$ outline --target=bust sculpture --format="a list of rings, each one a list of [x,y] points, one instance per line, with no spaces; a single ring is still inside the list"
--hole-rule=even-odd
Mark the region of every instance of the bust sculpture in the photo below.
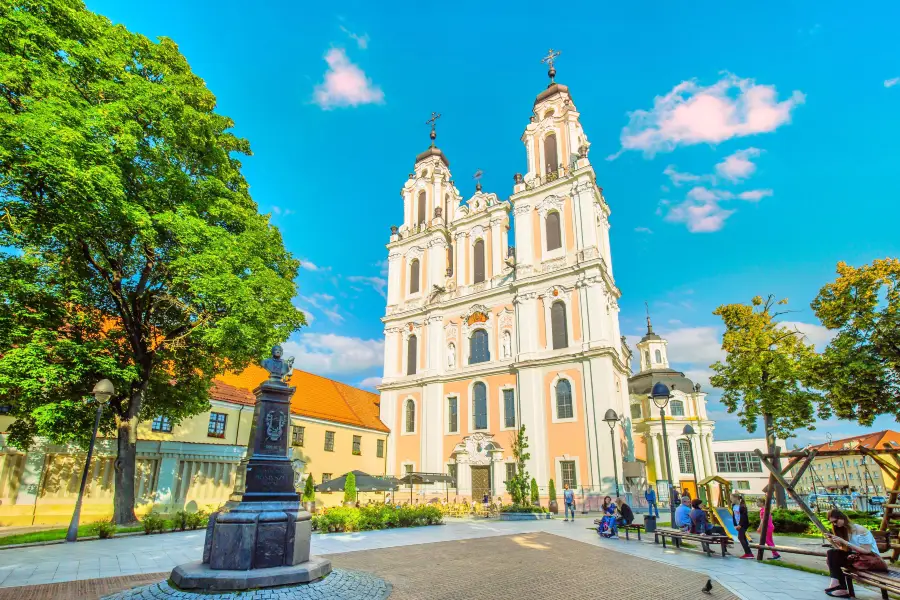
[[[284,360],[282,359],[283,351],[281,344],[276,344],[271,351],[271,357],[266,359],[261,362],[261,366],[269,372],[269,380],[280,381],[284,381],[289,378],[293,370],[294,357],[290,357]]]

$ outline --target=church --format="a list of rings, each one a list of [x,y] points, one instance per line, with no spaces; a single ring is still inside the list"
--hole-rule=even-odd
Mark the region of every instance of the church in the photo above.
[[[530,457],[525,466],[545,496],[551,478],[560,492],[565,484],[582,492],[611,493],[626,483],[622,460],[634,463],[629,385],[631,353],[620,333],[618,297],[609,242],[610,209],[589,158],[590,145],[568,86],[557,83],[550,53],[550,85],[538,94],[521,138],[524,147],[522,173],[516,173],[513,194],[504,200],[477,185],[475,195],[465,200],[454,185],[448,156],[437,146],[433,114],[430,147],[416,157],[414,167],[402,187],[402,225],[392,227],[388,250],[388,292],[384,324],[385,346],[383,382],[380,386],[380,418],[390,429],[386,472],[401,477],[411,472],[449,474],[453,481],[449,497],[506,496],[505,481],[515,473],[510,444],[519,425],[525,425]],[[420,498],[445,495],[442,486],[419,490]],[[643,467],[629,476],[647,483]],[[603,420],[610,408],[621,420]]]

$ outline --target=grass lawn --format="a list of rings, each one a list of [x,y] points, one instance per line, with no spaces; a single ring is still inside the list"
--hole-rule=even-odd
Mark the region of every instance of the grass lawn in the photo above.
[[[0,537],[0,546],[59,540],[65,539],[68,528],[60,528],[33,532],[9,535]],[[91,524],[86,524],[79,527],[78,532],[79,538],[96,535]],[[143,531],[143,527],[140,524],[132,526],[121,526],[116,529],[116,533],[123,533],[139,531]]]
[[[763,562],[769,565],[801,571],[825,576],[830,576],[828,571],[791,563],[780,560],[764,560]]]

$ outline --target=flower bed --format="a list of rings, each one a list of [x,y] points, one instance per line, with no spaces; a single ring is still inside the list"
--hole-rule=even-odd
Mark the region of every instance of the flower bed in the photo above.
[[[391,505],[376,505],[357,508],[353,507],[334,507],[312,517],[312,530],[323,533],[363,531],[442,524],[443,518],[441,511],[437,507],[428,505],[416,506],[402,506],[398,508]]]
[[[539,505],[523,505],[512,504],[508,505],[505,505],[500,508],[500,513],[548,513],[548,509]]]
[[[547,508],[537,505],[525,505],[510,504],[501,507],[499,516],[501,521],[538,520],[551,518]]]

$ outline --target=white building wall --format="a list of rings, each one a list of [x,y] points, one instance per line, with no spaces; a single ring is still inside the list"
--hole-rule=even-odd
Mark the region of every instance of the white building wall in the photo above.
[[[768,472],[763,465],[761,472],[736,472],[718,471],[718,475],[732,482],[733,486],[737,492],[748,495],[763,495],[763,488],[768,484]],[[756,448],[766,454],[767,450],[765,438],[754,438],[750,439],[730,440],[713,440],[709,449],[712,455],[712,459],[715,460],[715,453],[738,452],[752,453]],[[749,489],[739,489],[735,482],[747,482]],[[780,440],[775,443],[784,451],[786,451],[785,442]]]

